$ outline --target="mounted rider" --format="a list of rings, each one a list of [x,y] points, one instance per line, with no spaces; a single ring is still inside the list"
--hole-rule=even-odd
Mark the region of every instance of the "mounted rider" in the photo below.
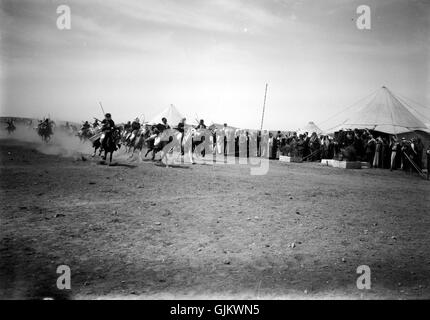
[[[80,131],[81,130],[83,132],[84,132],[88,131],[91,127],[88,121],[85,121],[81,127]]]
[[[197,130],[201,129],[205,129],[207,128],[205,124],[204,125],[204,121],[205,120],[201,119],[197,127],[196,128]]]
[[[94,129],[98,127],[99,125],[99,120],[95,118],[95,120],[92,125]]]
[[[115,124],[114,121],[113,121],[110,113],[106,113],[105,116],[104,120],[101,121],[102,126],[101,131],[102,129],[102,134],[100,138],[100,141],[102,145],[106,137],[109,137],[112,133],[113,129],[115,128]]]
[[[124,133],[126,134],[126,138],[127,140],[131,132],[131,121],[128,121],[124,126]]]
[[[136,137],[138,133],[141,128],[141,125],[139,121],[139,118],[136,118],[131,125],[130,130],[130,134],[126,136],[128,137],[126,139],[130,141],[131,142],[133,142]]]
[[[160,133],[160,132],[156,125],[153,125],[149,130],[149,137],[144,141],[146,142],[150,145],[148,146],[153,146],[153,143],[155,139]]]
[[[7,120],[6,123],[8,126],[9,127],[14,127],[15,125],[14,124],[14,120],[10,118],[10,119]]]
[[[162,123],[157,124],[157,128],[160,132],[160,133],[167,129],[170,129],[170,125],[168,123],[166,118],[164,116],[162,119]]]
[[[82,125],[78,133],[78,135],[82,140],[82,138],[86,138],[90,136],[91,136],[91,126],[88,121],[85,121]]]
[[[15,132],[16,127],[14,123],[14,120],[10,118],[6,122],[7,126],[6,129],[8,130],[9,134],[13,132],[14,130]]]

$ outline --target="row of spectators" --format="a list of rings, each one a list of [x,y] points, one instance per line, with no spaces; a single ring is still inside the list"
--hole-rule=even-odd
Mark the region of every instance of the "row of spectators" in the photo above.
[[[410,139],[402,138],[400,139],[395,136],[376,132],[371,132],[367,130],[355,129],[336,132],[333,137],[326,135],[322,135],[318,136],[315,132],[309,135],[308,133],[298,134],[294,132],[285,134],[279,131],[275,135],[270,132],[269,137],[270,158],[277,158],[282,155],[300,158],[304,161],[317,161],[321,159],[332,159],[352,161],[365,161],[369,163],[371,167],[378,168],[384,168],[393,170],[401,168],[407,170],[415,165],[421,170],[423,166],[423,158],[425,147],[419,136]]]

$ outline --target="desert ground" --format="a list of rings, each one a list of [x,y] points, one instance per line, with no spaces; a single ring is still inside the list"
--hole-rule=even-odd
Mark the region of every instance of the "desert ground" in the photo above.
[[[130,160],[120,152],[114,155],[115,166],[102,165],[99,158],[91,158],[89,145],[83,145],[71,152],[60,152],[63,147],[52,142],[48,147],[37,141],[20,141],[11,136],[0,139],[1,174],[0,185],[0,299],[34,298],[103,299],[213,298],[266,299],[395,299],[430,298],[430,182],[404,172],[375,169],[348,170],[324,167],[316,163],[281,163],[271,159],[269,172],[262,176],[251,176],[248,165],[186,164],[166,168],[158,162]],[[56,286],[58,265],[68,265],[71,270],[71,290],[59,290]],[[371,270],[371,290],[358,290],[356,268],[367,264]]]

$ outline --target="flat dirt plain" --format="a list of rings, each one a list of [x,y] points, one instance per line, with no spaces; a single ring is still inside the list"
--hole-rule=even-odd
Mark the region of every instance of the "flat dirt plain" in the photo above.
[[[1,170],[0,189],[0,299],[53,297],[74,299],[121,298],[133,299],[186,298],[322,299],[331,298],[362,299],[395,299],[430,298],[430,182],[404,172],[374,169],[348,170],[324,167],[316,163],[289,164],[271,160],[268,175],[252,176],[248,165],[182,165],[166,168],[159,163],[150,161],[130,161],[120,153],[114,155],[115,166],[100,165],[100,158],[91,159],[89,147],[87,153],[64,156],[42,153],[41,143],[0,139]],[[59,290],[56,286],[58,265],[68,265],[71,269],[71,290]],[[371,290],[359,290],[356,285],[359,265],[368,265],[371,270]]]

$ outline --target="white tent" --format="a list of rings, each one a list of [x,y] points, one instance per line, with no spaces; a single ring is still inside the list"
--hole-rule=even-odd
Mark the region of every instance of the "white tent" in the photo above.
[[[148,123],[151,124],[156,124],[161,123],[161,120],[163,117],[167,119],[168,124],[173,127],[177,125],[184,117],[177,109],[174,105],[170,104],[172,105],[169,106],[160,113],[151,119]]]
[[[298,134],[302,134],[306,132],[310,135],[314,132],[318,134],[316,135],[320,135],[322,132],[322,131],[315,123],[311,121],[303,127],[298,130],[297,131]]]
[[[427,126],[416,116],[408,109],[406,105],[387,88],[384,85],[377,93],[373,95],[369,102],[354,111],[345,117],[341,124],[332,129],[333,132],[343,129],[369,129],[390,134],[396,134],[418,130],[424,131],[428,131]]]

